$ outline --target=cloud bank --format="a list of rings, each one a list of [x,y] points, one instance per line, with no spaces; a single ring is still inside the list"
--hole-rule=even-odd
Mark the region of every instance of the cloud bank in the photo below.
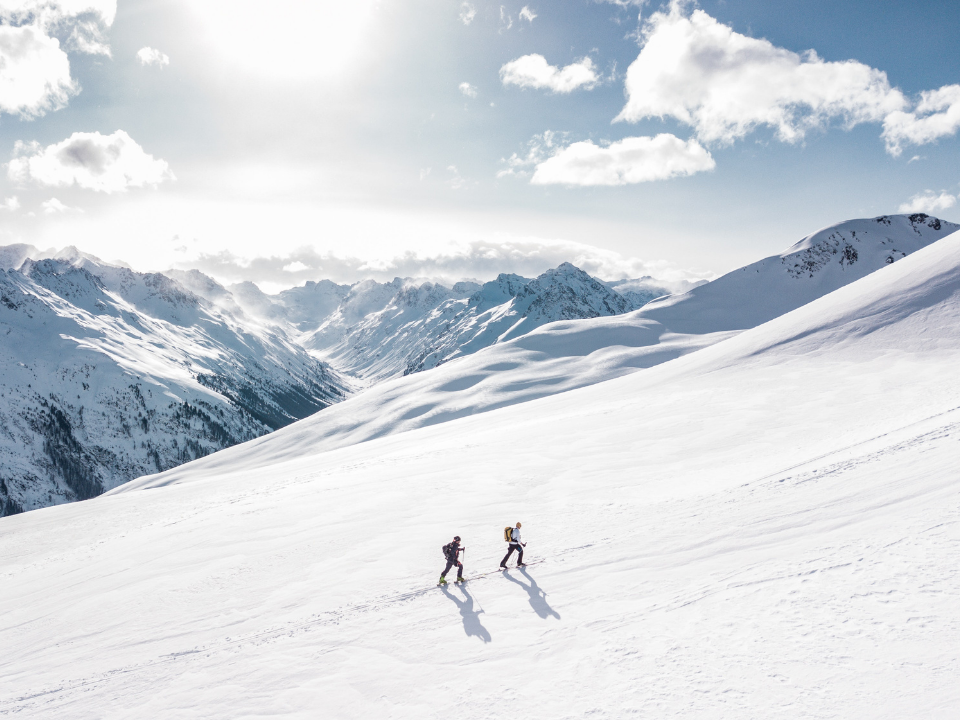
[[[684,141],[671,134],[660,134],[654,137],[631,137],[601,147],[590,141],[576,142],[561,149],[552,156],[537,165],[530,183],[539,185],[560,184],[572,186],[615,186],[660,180],[689,175],[714,169],[715,161],[706,149],[695,140]]]
[[[763,127],[772,129],[779,140],[792,143],[802,140],[810,130],[825,128],[835,122],[848,129],[863,123],[882,123],[887,152],[898,157],[904,144],[923,145],[960,131],[960,85],[950,85],[921,93],[918,99],[910,99],[890,84],[884,72],[854,60],[832,62],[821,59],[813,49],[800,54],[738,33],[698,8],[688,13],[689,2],[673,0],[668,9],[653,13],[642,26],[642,50],[628,69],[625,82],[627,102],[614,121],[635,122],[649,118],[672,118],[692,128],[700,142],[728,145]]]
[[[650,262],[635,258],[627,258],[615,252],[576,242],[533,238],[513,238],[465,243],[431,256],[409,251],[392,258],[372,260],[317,252],[308,246],[287,254],[244,258],[227,251],[185,259],[175,265],[177,269],[198,269],[226,283],[250,281],[275,288],[289,287],[310,280],[329,279],[343,284],[369,278],[388,282],[396,277],[429,278],[451,283],[464,279],[489,280],[503,271],[533,277],[568,260],[597,278],[608,280],[654,276],[660,284],[676,283],[678,288],[688,281],[701,280],[702,276],[677,269],[664,261]]]
[[[889,113],[901,110],[907,105],[903,94],[890,86],[885,73],[855,61],[825,62],[812,50],[802,55],[774,46],[770,41],[742,36],[699,9],[687,15],[680,3],[674,3],[668,11],[654,13],[647,21],[643,30],[644,46],[626,73],[627,103],[616,119],[634,122],[651,117],[670,117],[694,128],[700,141],[730,143],[763,125],[773,128],[781,140],[793,143],[803,138],[806,132],[837,118],[848,127],[865,122],[881,122]]]
[[[505,86],[512,85],[528,88],[547,89],[555,93],[566,94],[578,89],[591,89],[598,83],[599,79],[591,59],[586,57],[579,61],[561,68],[550,65],[542,55],[530,54],[507,63],[500,68],[501,81]]]
[[[91,133],[77,132],[62,142],[43,147],[36,143],[26,144],[18,142],[15,148],[16,157],[8,164],[8,177],[22,184],[33,183],[49,187],[64,187],[76,185],[81,188],[107,193],[123,192],[132,187],[154,186],[174,177],[167,163],[148,154],[125,131],[119,130],[105,137],[98,132]]]

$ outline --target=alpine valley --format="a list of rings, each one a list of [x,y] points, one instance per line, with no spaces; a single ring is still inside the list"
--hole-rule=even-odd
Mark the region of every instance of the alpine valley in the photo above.
[[[899,260],[958,229],[956,225],[921,214],[850,221],[814,233],[785,251],[704,284],[668,285],[649,278],[603,282],[566,263],[533,279],[503,273],[486,284],[464,281],[451,285],[407,279],[339,285],[325,279],[269,296],[250,282],[226,287],[196,270],[141,274],[71,249],[44,253],[24,244],[0,248],[0,355],[5,369],[0,384],[0,512],[4,515],[96,496],[135,478],[171,468],[242,443],[232,453],[266,458],[253,440],[307,417],[269,445],[276,454],[310,434],[317,448],[332,449],[593,384],[665,362],[755,327]]]

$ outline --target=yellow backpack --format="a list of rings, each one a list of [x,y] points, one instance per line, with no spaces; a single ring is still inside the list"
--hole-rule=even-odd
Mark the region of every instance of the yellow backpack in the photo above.
[[[509,526],[504,528],[504,539],[507,543],[512,542],[512,533],[513,527]]]

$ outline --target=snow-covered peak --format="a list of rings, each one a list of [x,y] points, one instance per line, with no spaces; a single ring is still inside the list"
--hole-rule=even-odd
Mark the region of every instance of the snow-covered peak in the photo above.
[[[340,306],[350,291],[350,286],[337,284],[327,279],[317,281],[309,281],[303,286],[282,291],[274,300],[283,307],[285,317],[299,329],[303,331],[315,329]]]
[[[480,312],[509,301],[523,290],[531,280],[515,274],[501,273],[496,279],[483,284],[470,298],[470,304],[476,307]]]
[[[882,268],[960,229],[958,225],[919,214],[882,216],[875,218],[846,221],[826,228],[804,238],[781,254],[769,257],[736,270],[686,293],[656,300],[641,310],[642,316],[658,320],[678,332],[695,333],[748,329],[801,306]]]
[[[803,238],[786,250],[780,257],[785,257],[831,245],[835,246],[834,240],[847,238],[859,242],[872,240],[882,242],[896,239],[906,243],[915,239],[918,246],[923,247],[959,229],[959,225],[921,213],[914,214],[886,215],[868,219],[855,219],[831,225]]]
[[[34,246],[27,244],[20,243],[4,246],[0,246],[0,269],[8,269],[19,270],[25,260],[32,258],[37,258],[40,254],[39,250]]]

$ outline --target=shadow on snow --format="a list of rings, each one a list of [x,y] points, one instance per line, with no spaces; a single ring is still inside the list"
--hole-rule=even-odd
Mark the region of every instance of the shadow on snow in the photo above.
[[[560,620],[560,614],[551,607],[546,600],[546,593],[541,589],[525,567],[521,567],[518,571],[529,581],[529,585],[511,576],[508,570],[503,573],[503,577],[511,582],[520,586],[527,592],[530,605],[540,618],[545,619],[552,616]]]
[[[461,600],[451,593],[446,586],[440,586],[444,595],[456,604],[460,613],[465,633],[469,637],[474,635],[485,643],[491,642],[492,638],[488,630],[481,624],[479,616],[484,610],[474,610],[474,600],[464,585],[458,585],[458,590],[464,595],[465,599]]]

